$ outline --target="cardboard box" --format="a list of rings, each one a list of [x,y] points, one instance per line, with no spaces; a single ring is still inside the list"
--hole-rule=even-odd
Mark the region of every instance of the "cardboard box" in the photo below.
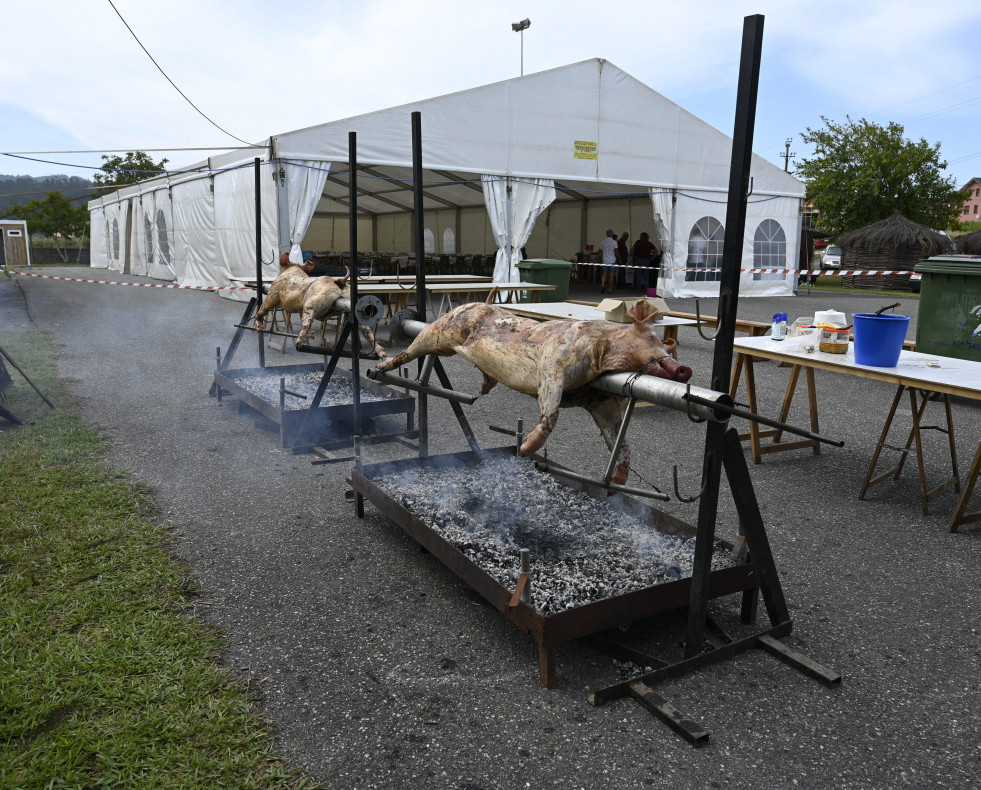
[[[608,321],[620,323],[627,323],[631,320],[627,317],[627,310],[641,298],[623,299],[608,298],[603,300],[598,304],[597,309],[605,313],[604,318]],[[659,297],[643,297],[646,301],[651,302],[656,306],[659,314],[655,322],[664,314],[668,312],[669,308],[665,300]]]

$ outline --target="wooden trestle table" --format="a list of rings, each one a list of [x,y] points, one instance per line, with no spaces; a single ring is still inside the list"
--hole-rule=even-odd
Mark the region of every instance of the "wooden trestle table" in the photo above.
[[[758,413],[753,359],[768,359],[787,363],[792,367],[779,418],[780,422],[786,422],[802,369],[806,377],[811,431],[818,433],[818,407],[814,381],[814,370],[822,370],[895,384],[897,389],[858,496],[862,500],[869,487],[890,477],[898,479],[909,454],[916,455],[923,512],[927,515],[929,500],[952,487],[961,494],[947,527],[954,533],[962,523],[981,521],[981,512],[967,513],[967,507],[981,470],[981,444],[977,449],[963,488],[959,478],[950,395],[981,401],[981,363],[903,350],[896,367],[889,368],[860,365],[855,362],[853,343],[846,354],[832,354],[816,350],[810,353],[794,338],[775,342],[769,337],[735,338],[733,346],[737,355],[729,394],[736,396],[741,378],[745,376],[747,401],[751,411]],[[947,434],[952,474],[933,489],[927,489],[921,431],[927,428],[935,428]],[[814,454],[820,454],[820,445],[815,439],[782,442],[782,431],[775,429],[761,430],[757,423],[751,421],[749,431],[739,436],[750,441],[753,460],[761,464],[763,454],[810,448]],[[890,428],[904,393],[908,393],[913,426],[903,446],[893,446],[886,443]],[[932,393],[940,394],[943,404],[945,426],[928,426],[921,423]],[[876,476],[875,472],[883,448],[899,451],[900,459],[897,465]],[[772,438],[774,443],[762,444],[764,438]]]

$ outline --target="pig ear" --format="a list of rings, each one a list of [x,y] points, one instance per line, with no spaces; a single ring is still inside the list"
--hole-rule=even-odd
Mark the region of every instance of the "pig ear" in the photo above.
[[[635,302],[627,312],[627,314],[632,320],[636,329],[640,331],[645,331],[655,319],[658,314],[658,309],[654,303],[647,300],[642,299]]]

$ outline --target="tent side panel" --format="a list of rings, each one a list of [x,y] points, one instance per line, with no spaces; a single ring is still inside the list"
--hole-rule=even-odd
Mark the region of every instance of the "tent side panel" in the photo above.
[[[108,268],[107,224],[105,209],[101,206],[90,209],[90,268]]]
[[[214,195],[215,227],[218,243],[218,256],[213,276],[223,278],[222,284],[242,279],[254,279],[256,271],[255,186],[255,171],[253,167],[244,167],[214,174]],[[260,185],[262,220],[261,224],[263,279],[269,281],[279,274],[279,242],[277,192],[275,182],[270,174],[274,172],[272,168],[263,166],[260,170]]]
[[[192,286],[229,285],[227,275],[218,277],[218,248],[215,232],[214,200],[208,177],[173,185],[172,193],[174,220],[174,267],[179,284]]]

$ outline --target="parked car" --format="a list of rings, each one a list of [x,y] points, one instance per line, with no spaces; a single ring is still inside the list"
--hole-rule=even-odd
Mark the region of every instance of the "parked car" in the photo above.
[[[829,245],[824,249],[823,256],[823,267],[830,269],[840,269],[842,253],[841,248],[836,245]]]

